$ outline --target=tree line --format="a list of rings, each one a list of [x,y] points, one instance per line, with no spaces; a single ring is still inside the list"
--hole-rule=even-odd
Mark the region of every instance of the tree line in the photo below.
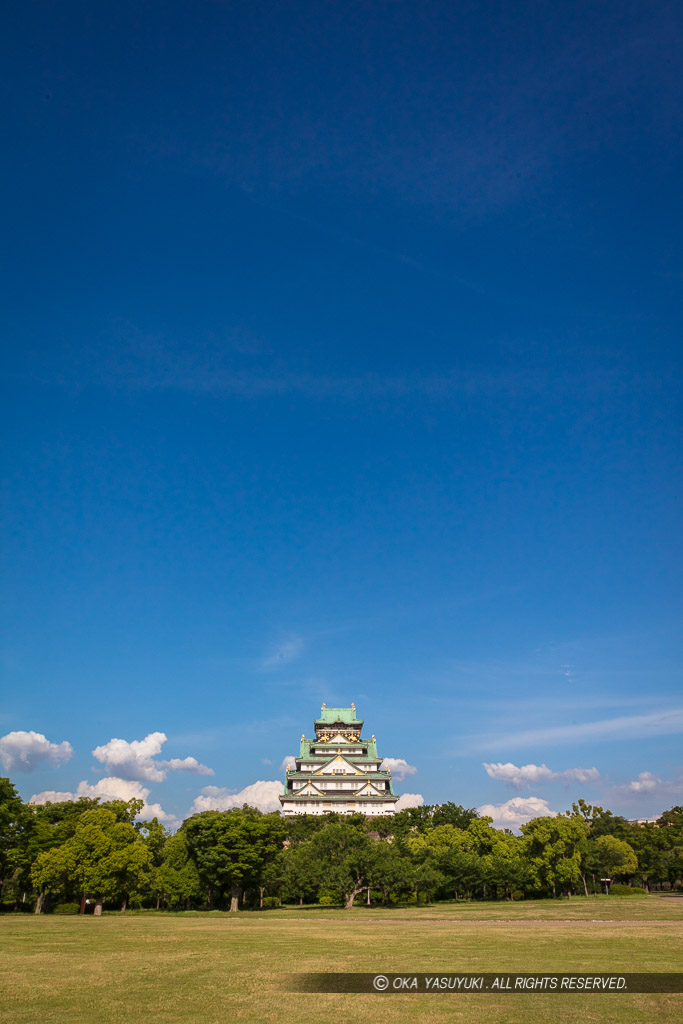
[[[561,816],[535,818],[521,827],[521,835],[493,827],[492,820],[454,803],[407,809],[387,818],[369,819],[362,815],[303,815],[285,819],[279,813],[263,813],[249,806],[227,811],[204,811],[185,820],[174,835],[157,820],[139,821],[142,801],[100,801],[88,798],[38,806],[23,803],[9,779],[0,779],[0,902],[4,911],[73,912],[90,909],[141,907],[174,910],[267,908],[291,903],[352,907],[358,899],[381,905],[449,900],[517,899],[603,892],[606,877],[632,891],[683,888],[683,807],[673,807],[655,823],[637,826],[605,809],[580,800]]]

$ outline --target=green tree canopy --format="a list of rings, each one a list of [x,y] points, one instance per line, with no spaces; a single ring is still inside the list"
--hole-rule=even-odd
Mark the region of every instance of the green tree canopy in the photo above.
[[[600,870],[606,872],[608,877],[615,877],[620,878],[629,877],[637,871],[638,861],[633,849],[629,844],[611,835],[603,835],[596,839],[595,844]]]
[[[286,832],[285,824],[278,813],[264,814],[246,805],[242,808],[223,812],[205,811],[187,820],[182,827],[191,856],[203,881],[222,898],[225,893],[230,893],[230,911],[239,910],[239,897],[245,886],[258,884],[268,861],[275,857],[281,848]]]
[[[72,835],[66,841],[39,854],[33,866],[32,877],[39,890],[57,893],[78,892],[84,900],[89,894],[99,901],[121,897],[126,902],[132,890],[143,885],[149,878],[153,856],[130,821],[117,820],[117,812],[101,807],[81,812],[76,820]]]
[[[156,880],[157,893],[171,906],[190,909],[193,902],[201,899],[203,895],[203,886],[195,863],[190,854],[185,831],[181,830],[164,843],[161,866],[157,869]]]
[[[315,834],[310,841],[310,853],[318,867],[321,876],[329,886],[338,890],[343,894],[346,908],[352,907],[355,898],[362,889],[369,884],[375,852],[376,842],[368,834],[367,823],[363,815],[354,815],[337,821],[328,822],[325,827]]]
[[[558,889],[569,892],[581,881],[581,850],[588,834],[588,826],[581,816],[564,817],[560,815],[553,817],[538,817],[521,826],[524,841],[524,852],[528,865],[530,882],[538,889],[546,889],[556,895]]]

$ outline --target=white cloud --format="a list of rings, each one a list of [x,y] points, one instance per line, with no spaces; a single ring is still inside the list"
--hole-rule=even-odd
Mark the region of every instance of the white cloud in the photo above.
[[[420,794],[413,794],[407,793],[400,796],[395,806],[396,811],[422,806],[424,803],[424,797]]]
[[[73,754],[73,749],[70,743],[65,741],[58,744],[48,741],[44,735],[33,731],[13,731],[0,738],[0,757],[5,771],[9,773],[13,771],[32,772],[37,764],[41,762],[48,762],[55,766],[62,762],[67,761]]]
[[[279,797],[283,792],[283,784],[279,781],[264,781],[260,780],[237,792],[214,786],[204,787],[201,791],[201,795],[196,798],[189,813],[193,814],[208,810],[217,810],[222,811],[242,807],[245,803],[266,813],[281,810]]]
[[[492,818],[495,827],[500,828],[518,829],[521,825],[534,818],[546,816],[554,816],[558,813],[550,809],[547,801],[537,797],[515,797],[500,805],[486,804],[479,807],[478,811],[479,815]]]
[[[155,732],[147,735],[143,740],[127,741],[113,737],[109,742],[94,749],[91,754],[110,771],[115,771],[119,778],[132,780],[144,780],[152,782],[162,782],[166,776],[166,771],[153,760],[154,755],[159,754],[167,738],[163,732]]]
[[[262,669],[266,671],[271,671],[290,663],[300,656],[304,649],[304,642],[302,638],[297,636],[292,636],[281,642],[262,662]]]
[[[625,784],[615,787],[615,792],[629,796],[648,796],[664,801],[678,802],[683,796],[683,779],[666,780],[651,772],[646,771],[639,773],[636,779],[632,780]]]
[[[168,772],[182,771],[205,775],[213,775],[214,771],[197,761],[194,757],[178,758],[164,761],[154,759],[168,739],[163,732],[155,732],[147,735],[144,739],[129,741],[113,738],[106,744],[96,747],[92,752],[93,756],[105,766],[107,770],[121,779],[160,782],[166,778]]]
[[[417,773],[417,768],[407,763],[405,759],[386,757],[383,761],[381,767],[384,770],[388,770],[397,781],[402,781],[407,777]]]
[[[199,762],[193,756],[188,756],[183,759],[175,758],[160,762],[168,771],[180,771],[203,775],[215,775],[214,770]]]
[[[639,774],[637,779],[625,785],[625,789],[634,793],[650,792],[658,788],[662,783],[662,779],[658,776],[646,771]]]
[[[33,795],[28,802],[32,804],[60,803],[77,800],[77,798],[73,793],[64,791],[45,791]]]
[[[594,741],[598,739],[613,740],[644,738],[683,733],[683,707],[646,714],[625,716],[599,721],[547,727],[525,731],[521,730],[496,736],[480,736],[474,738],[471,749],[488,749],[501,746],[511,748],[542,744],[556,744],[574,742]]]
[[[284,772],[289,765],[295,767],[296,759],[294,755],[286,755],[283,759],[280,765],[279,771]]]
[[[530,786],[545,782],[584,783],[598,780],[601,776],[597,768],[572,768],[559,772],[551,770],[544,764],[539,765],[531,764],[517,766],[510,762],[504,763],[488,763],[484,762],[483,766],[489,776],[497,780],[505,782],[514,788],[520,790],[526,785]]]
[[[105,777],[92,786],[86,781],[80,781],[75,793],[51,791],[44,791],[31,797],[28,803],[39,804],[75,801],[80,797],[98,798],[102,801],[140,799],[145,802],[137,817],[143,821],[154,817],[174,827],[179,822],[175,816],[164,811],[159,803],[148,804],[147,799],[151,791],[138,782],[115,777]]]

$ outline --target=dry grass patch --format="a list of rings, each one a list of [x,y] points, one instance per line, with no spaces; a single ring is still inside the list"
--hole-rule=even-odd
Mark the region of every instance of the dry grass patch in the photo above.
[[[431,920],[422,915],[432,909],[288,917],[269,914],[211,915],[212,916],[104,915],[102,918],[5,917],[0,919],[0,975],[5,996],[0,1013],[11,1024],[94,1024],[127,1022],[142,1015],[155,1024],[228,1024],[229,1021],[327,1024],[334,1019],[367,1024],[369,1014],[386,1023],[466,1021],[469,1023],[552,1021],[558,1023],[678,1021],[683,1009],[683,996],[592,994],[459,995],[307,995],[284,992],[284,977],[298,971],[681,971],[680,953],[683,914],[662,901],[666,917],[640,919],[641,901],[628,901],[629,914],[618,921],[538,916],[538,905],[515,906],[516,920],[469,920],[456,909],[443,909]]]

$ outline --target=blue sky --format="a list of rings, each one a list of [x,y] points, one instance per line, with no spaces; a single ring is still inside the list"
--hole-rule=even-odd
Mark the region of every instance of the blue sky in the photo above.
[[[194,808],[249,798],[271,805],[281,766],[321,706],[355,703],[385,755],[405,761],[398,792],[495,809],[496,820],[510,823],[585,796],[630,817],[652,815],[682,800],[680,648],[681,104],[680,5],[673,3],[257,3],[11,4],[5,9],[3,72],[14,103],[6,112],[3,392],[3,692],[0,757],[22,793],[142,792],[172,820]]]

